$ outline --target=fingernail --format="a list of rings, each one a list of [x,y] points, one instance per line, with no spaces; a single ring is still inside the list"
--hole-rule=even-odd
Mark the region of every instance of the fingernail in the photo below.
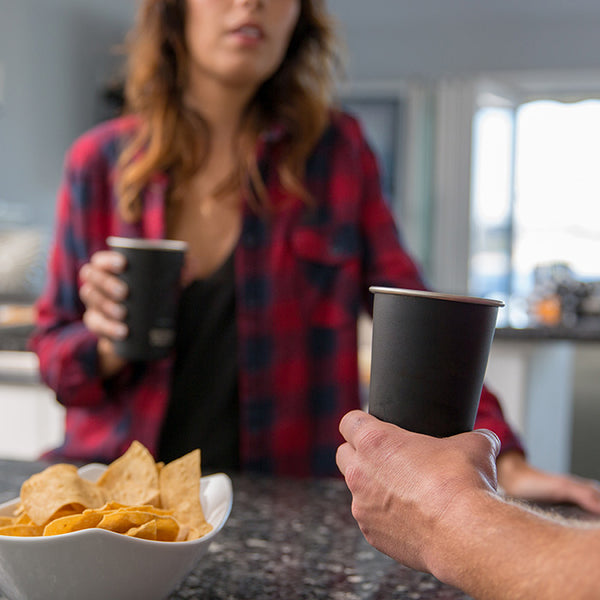
[[[126,265],[126,260],[125,256],[119,253],[114,253],[112,260],[112,265],[114,269],[119,270],[119,271],[124,269]]]
[[[126,338],[128,333],[128,329],[126,325],[124,324],[119,324],[115,325],[113,333],[114,333],[114,338],[120,340],[121,340]]]
[[[127,295],[128,289],[126,284],[120,281],[115,281],[112,286],[112,294],[116,299],[121,300],[125,299]]]
[[[112,306],[111,312],[113,317],[118,320],[123,320],[127,314],[127,310],[125,306],[121,304],[116,304]]]

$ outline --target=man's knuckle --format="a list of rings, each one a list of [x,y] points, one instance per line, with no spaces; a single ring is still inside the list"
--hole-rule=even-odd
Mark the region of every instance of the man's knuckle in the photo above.
[[[363,507],[360,503],[355,500],[353,500],[351,507],[351,513],[354,519],[359,523],[363,523],[364,512],[365,512]]]
[[[386,443],[386,436],[384,431],[374,428],[366,428],[359,438],[357,443],[359,451],[366,451],[368,452],[381,447]]]
[[[347,466],[345,476],[346,482],[348,487],[354,495],[356,493],[361,493],[364,487],[365,477],[363,470],[359,465],[353,463]]]

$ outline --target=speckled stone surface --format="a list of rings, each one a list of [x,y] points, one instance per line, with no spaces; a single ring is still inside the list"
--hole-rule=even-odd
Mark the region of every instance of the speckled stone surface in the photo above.
[[[197,599],[218,600],[250,599],[265,600],[324,599],[337,600],[464,600],[470,597],[439,582],[431,576],[407,568],[378,552],[366,543],[350,513],[350,494],[342,480],[302,481],[243,476],[232,476],[234,492],[233,508],[228,522],[210,546],[208,554],[171,596],[171,600]],[[39,463],[0,460],[0,501],[11,499],[18,494],[22,481],[45,466]],[[586,518],[579,509],[563,507],[560,511],[567,516]]]
[[[431,598],[460,599],[469,597],[440,583],[430,576],[405,568],[375,550],[366,543],[350,513],[350,495],[343,481],[278,481],[262,478],[234,477],[234,504],[231,516],[221,535],[211,546],[208,557],[188,578],[180,590],[171,595],[173,599],[203,598],[226,599],[314,599],[355,600],[387,598],[427,599]]]

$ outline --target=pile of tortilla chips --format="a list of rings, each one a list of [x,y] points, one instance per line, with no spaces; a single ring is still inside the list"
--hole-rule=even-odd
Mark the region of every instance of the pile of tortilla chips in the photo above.
[[[110,464],[96,483],[80,478],[74,465],[56,464],[29,478],[21,487],[20,504],[14,516],[0,516],[0,535],[17,536],[50,536],[92,528],[99,528],[139,538],[162,541],[182,541],[200,538],[211,530],[212,526],[206,522],[200,500],[200,450],[195,450],[165,465],[155,462],[150,452],[136,440],[122,456]]]

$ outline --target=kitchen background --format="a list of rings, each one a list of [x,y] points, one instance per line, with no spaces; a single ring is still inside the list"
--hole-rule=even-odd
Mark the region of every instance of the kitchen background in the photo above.
[[[585,257],[598,257],[599,213],[585,213],[587,229],[581,240],[559,235],[548,265],[522,274],[517,269],[519,243],[518,176],[520,167],[515,152],[523,107],[534,100],[553,99],[571,105],[600,96],[600,4],[595,0],[420,0],[329,0],[328,4],[341,25],[348,51],[347,78],[340,88],[341,101],[361,115],[384,167],[384,183],[409,245],[422,264],[433,286],[447,291],[481,293],[502,297],[509,303],[501,318],[504,325],[528,326],[540,321],[559,327],[596,329],[595,278],[600,279],[600,259],[592,260],[583,280],[560,264],[576,243]],[[31,303],[43,284],[46,255],[52,229],[54,205],[65,150],[77,135],[114,112],[112,86],[117,80],[120,57],[117,48],[133,19],[134,0],[0,0],[0,348],[13,351],[29,325]],[[581,342],[566,333],[551,342],[557,364],[543,358],[546,374],[551,365],[561,364],[558,374],[568,404],[544,411],[562,424],[567,452],[553,466],[600,479],[600,441],[595,431],[600,423],[600,347],[596,341]],[[52,399],[35,381],[35,360],[22,352],[3,352],[0,361],[0,438],[9,439],[8,432],[18,427],[25,454],[60,437],[60,413],[47,406]],[[500,350],[516,357],[536,374],[539,354],[547,355],[550,342],[511,337]],[[515,370],[496,373],[498,387],[523,379],[516,394],[531,394],[532,381]],[[533,222],[555,210],[541,190],[534,198]],[[526,430],[526,407],[508,407],[510,419]],[[599,205],[596,188],[582,195],[581,212]],[[554,444],[550,425],[542,434],[538,454],[545,454],[544,444]],[[587,308],[567,313],[565,293]],[[549,290],[532,309],[539,278]],[[500,155],[485,154],[488,131],[493,149],[505,148]],[[29,439],[24,432],[25,422],[36,422]],[[0,454],[10,454],[12,441],[0,446]],[[589,122],[587,137],[600,131]],[[504,124],[493,134],[495,119]],[[562,203],[576,206],[573,196]],[[496,185],[481,186],[481,178]],[[587,154],[598,153],[598,143]],[[553,130],[555,121],[542,127]]]

